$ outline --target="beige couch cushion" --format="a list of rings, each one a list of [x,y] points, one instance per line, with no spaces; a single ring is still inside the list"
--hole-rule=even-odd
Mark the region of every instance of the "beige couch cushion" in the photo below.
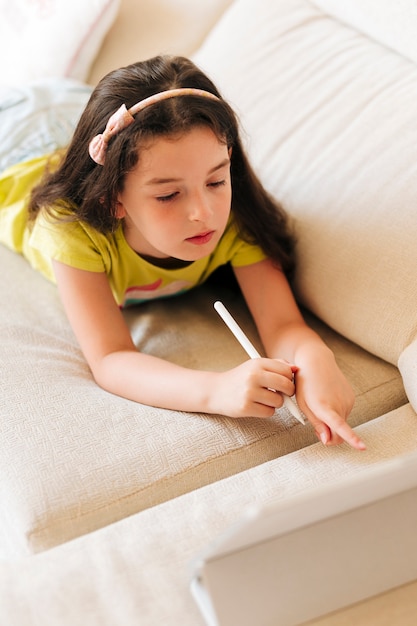
[[[89,84],[95,84],[108,72],[121,66],[151,57],[162,53],[190,55],[197,49],[225,9],[231,4],[233,0],[208,0],[196,2],[195,0],[128,0],[123,0],[115,23],[105,40],[99,55],[96,59],[89,76]]]
[[[148,510],[92,534],[28,559],[0,566],[0,616],[7,616],[4,626],[74,626],[80,624],[84,626],[203,626],[204,622],[191,596],[189,589],[191,562],[213,540],[239,518],[245,508],[256,503],[267,504],[317,486],[336,482],[385,460],[415,450],[417,437],[417,416],[408,404],[400,409],[360,427],[359,431],[369,448],[362,454],[347,447],[325,448],[318,444],[244,472]],[[414,626],[417,609],[417,582],[375,598],[314,622],[315,626],[371,626]],[[385,564],[389,567],[388,549]]]
[[[246,419],[240,420],[154,409],[106,393],[96,385],[67,322],[55,287],[33,271],[22,258],[0,246],[0,265],[8,270],[2,276],[2,316],[7,322],[0,325],[1,406],[0,411],[0,553],[3,558],[40,551],[206,484],[300,448],[316,441],[312,428],[298,423],[284,410],[279,419],[266,420]],[[191,367],[226,368],[242,361],[246,355],[213,310],[212,303],[220,295],[254,341],[258,342],[252,323],[240,299],[229,291],[217,292],[208,287],[169,302],[153,302],[125,314],[138,348]],[[357,400],[351,420],[353,426],[406,402],[398,369],[375,358],[313,321],[339,356],[341,366],[354,384]]]
[[[227,12],[194,58],[211,76],[240,113],[248,139],[249,152],[263,181],[294,217],[299,243],[299,261],[296,286],[299,297],[305,305],[338,332],[373,353],[395,364],[403,350],[417,334],[417,245],[416,199],[417,195],[417,67],[408,60],[334,19],[306,0],[237,0]]]
[[[417,63],[417,40],[416,36],[417,6],[415,0],[348,0],[312,0],[314,4],[326,12],[389,47]]]

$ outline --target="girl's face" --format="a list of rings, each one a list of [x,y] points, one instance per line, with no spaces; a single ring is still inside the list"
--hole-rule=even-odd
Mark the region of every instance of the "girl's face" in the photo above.
[[[138,165],[126,176],[124,189],[118,196],[118,217],[124,219],[125,238],[131,247],[140,254],[161,258],[172,257],[186,261],[195,261],[212,253],[224,232],[229,217],[231,206],[230,156],[227,146],[220,142],[211,129],[201,126],[178,136],[158,138],[142,149]]]

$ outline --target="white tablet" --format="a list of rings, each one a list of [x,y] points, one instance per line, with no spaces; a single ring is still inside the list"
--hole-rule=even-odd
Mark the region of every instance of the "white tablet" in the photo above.
[[[411,581],[417,579],[417,451],[360,471],[339,482],[310,490],[261,509],[255,508],[248,510],[237,523],[221,536],[194,562],[191,589],[208,626],[294,626]]]

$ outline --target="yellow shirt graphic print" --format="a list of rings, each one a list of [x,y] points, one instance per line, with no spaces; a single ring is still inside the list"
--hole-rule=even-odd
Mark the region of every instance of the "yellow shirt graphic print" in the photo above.
[[[127,288],[123,302],[121,306],[126,307],[156,298],[162,298],[180,294],[192,288],[193,286],[190,282],[182,280],[178,280],[163,286],[163,279],[158,279],[153,283],[148,285],[136,286]]]

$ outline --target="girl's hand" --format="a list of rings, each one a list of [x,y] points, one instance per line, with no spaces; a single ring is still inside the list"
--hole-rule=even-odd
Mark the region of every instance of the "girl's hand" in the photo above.
[[[335,362],[333,355],[329,351],[324,354],[316,354],[315,360],[300,367],[296,375],[296,395],[298,404],[314,428],[318,438],[325,445],[336,445],[345,441],[355,448],[361,450],[365,449],[365,445],[349,426],[346,421],[352,409],[355,397],[351,387]]]
[[[292,397],[295,390],[293,379],[293,373],[297,368],[281,360],[264,358],[249,360],[238,366],[228,371],[214,374],[210,391],[210,412],[218,413],[232,417],[254,417],[267,418],[273,416],[275,409],[281,407],[283,403],[281,392]]]
[[[305,324],[286,278],[282,272],[269,259],[252,265],[235,268],[235,274],[257,327],[261,339],[268,355],[287,359],[298,366],[295,376],[297,403],[314,427],[318,437],[325,445],[334,445],[345,441],[358,450],[364,449],[365,445],[346,422],[354,402],[353,391],[338,367],[333,354],[316,333]]]

